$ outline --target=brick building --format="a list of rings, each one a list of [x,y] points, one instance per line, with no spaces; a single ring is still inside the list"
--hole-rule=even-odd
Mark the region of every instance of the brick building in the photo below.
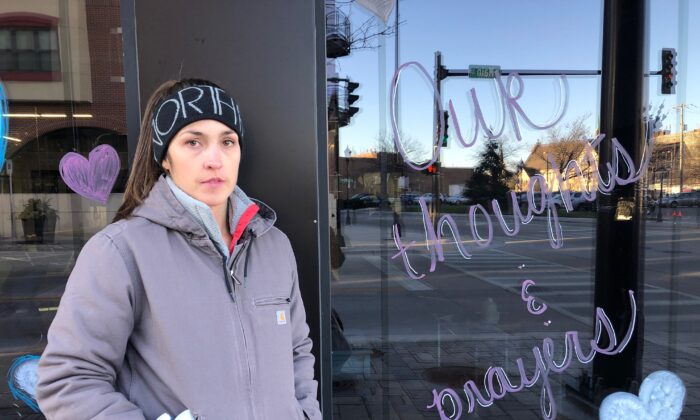
[[[85,156],[98,144],[110,144],[118,151],[121,161],[121,171],[113,192],[123,191],[126,178],[127,155],[122,43],[119,0],[73,0],[66,2],[47,2],[11,0],[4,2],[0,12],[0,53],[3,57],[0,78],[4,86],[8,102],[7,120],[9,124],[6,159],[13,161],[13,186],[16,193],[59,193],[70,192],[59,176],[59,161],[67,152],[74,151]],[[3,185],[10,181],[3,179]]]

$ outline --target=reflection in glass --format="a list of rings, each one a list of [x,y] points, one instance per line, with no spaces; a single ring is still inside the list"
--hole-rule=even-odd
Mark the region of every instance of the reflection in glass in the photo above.
[[[453,397],[441,391],[451,387],[461,399],[462,417],[543,418],[540,400],[543,382],[474,407],[470,414],[463,385],[470,380],[483,392],[486,372],[501,365],[517,387],[519,357],[528,375],[535,373],[536,350],[551,338],[555,361],[564,360],[565,333],[576,330],[585,351],[596,334],[595,288],[617,299],[617,307],[603,308],[607,314],[624,313],[610,319],[620,341],[634,313],[644,351],[625,348],[622,356],[598,354],[595,360],[632,361],[643,377],[623,383],[624,391],[637,395],[642,379],[661,369],[676,373],[688,389],[683,416],[699,415],[697,375],[690,366],[699,346],[700,296],[697,287],[700,211],[699,159],[700,123],[700,93],[695,75],[700,65],[692,26],[678,32],[663,24],[687,15],[691,22],[700,10],[692,7],[683,15],[650,1],[649,71],[657,71],[660,48],[674,47],[679,38],[689,46],[682,56],[687,66],[685,94],[679,81],[677,97],[660,95],[658,78],[647,76],[646,92],[634,92],[649,101],[648,114],[660,110],[668,117],[638,142],[653,139],[652,157],[633,185],[642,200],[624,200],[610,213],[615,223],[627,223],[643,211],[644,235],[639,244],[644,283],[635,298],[639,305],[637,313],[622,288],[596,284],[596,244],[606,237],[599,217],[609,211],[586,195],[604,188],[595,176],[601,148],[590,140],[600,137],[600,76],[568,76],[569,103],[562,121],[547,130],[530,129],[514,112],[515,123],[502,111],[498,88],[493,79],[449,77],[442,82],[442,108],[452,99],[457,112],[447,120],[449,126],[436,164],[417,171],[405,163],[405,154],[421,166],[430,158],[439,132],[430,83],[411,70],[402,74],[395,104],[391,104],[391,79],[397,66],[416,60],[434,80],[436,52],[440,50],[444,70],[487,68],[564,71],[595,71],[601,69],[602,1],[551,8],[516,2],[494,5],[449,1],[438,7],[401,1],[389,2],[392,10],[388,21],[368,2],[327,2],[327,13],[337,10],[350,17],[350,33],[363,29],[347,55],[327,56],[329,121],[328,152],[332,231],[333,254],[342,256],[332,267],[334,418],[439,418],[434,396],[441,400],[447,417],[458,410]],[[560,418],[596,419],[602,398],[611,392],[604,387],[608,376],[585,358],[575,358],[562,373],[549,372],[550,396]],[[518,103],[531,120],[542,123],[558,112],[556,79],[550,76],[523,76]],[[492,210],[493,186],[497,184],[504,220],[512,230],[514,213],[538,206],[541,188],[546,182],[562,234],[562,248],[551,247],[551,223],[546,210],[508,236]],[[490,143],[480,134],[473,147],[462,147],[455,134],[458,125],[463,138],[470,139],[475,125],[471,94],[477,95],[486,127],[496,133],[504,123],[507,130]],[[334,118],[337,97],[343,97],[342,79],[360,82],[358,112],[346,120]],[[398,153],[391,134],[389,105],[394,105],[403,145],[421,153]],[[520,290],[524,280],[533,280],[527,295],[548,306],[543,312],[529,310]],[[561,191],[557,178],[572,159],[579,163],[568,168],[570,196]],[[490,216],[478,211],[469,215],[473,205],[482,204]],[[528,204],[528,188],[532,187],[537,202]],[[610,265],[623,257],[612,250]],[[575,31],[564,22],[579,21]],[[516,193],[503,198],[503,187]],[[430,235],[443,238],[439,248]],[[368,49],[362,34],[373,39]],[[621,269],[619,281],[630,281]],[[399,29],[392,28],[398,14]],[[522,129],[519,142],[516,126]]]
[[[13,33],[15,34],[15,39],[16,49],[21,50],[30,50],[34,49],[34,44],[35,32],[32,30],[17,30]]]
[[[68,276],[85,241],[110,222],[121,200],[127,176],[127,149],[122,57],[121,23],[118,2],[90,2],[82,1],[69,2],[66,8],[58,7],[58,2],[41,2],[32,6],[21,2],[1,3],[0,8],[0,80],[6,93],[9,109],[3,114],[10,127],[4,139],[7,145],[4,168],[0,175],[0,372],[5,379],[12,365],[26,355],[40,355],[45,345],[46,333],[55,313]],[[121,169],[107,205],[85,199],[68,188],[59,173],[59,162],[66,153],[73,152],[86,156],[98,145],[109,145],[118,152]],[[23,400],[16,381],[11,384],[4,380],[0,384],[0,418],[43,418],[29,400]]]

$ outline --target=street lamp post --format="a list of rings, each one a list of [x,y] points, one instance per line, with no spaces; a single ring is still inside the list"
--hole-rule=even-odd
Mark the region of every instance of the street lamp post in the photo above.
[[[660,185],[660,193],[657,202],[658,211],[656,219],[657,222],[661,222],[663,221],[662,214],[662,209],[663,191],[664,174],[663,172],[659,175],[661,176]]]
[[[346,187],[346,225],[350,225],[351,223],[350,215],[350,211],[348,207],[349,203],[349,169],[350,159],[352,152],[349,148],[349,146],[346,146],[345,152],[346,162],[346,177],[345,181]]]
[[[523,174],[522,172],[524,171],[525,165],[522,159],[521,159],[519,165],[518,163],[517,174],[516,185],[518,193],[518,201],[517,199],[518,207],[520,208],[522,204],[521,205],[522,192],[523,188],[522,183]]]

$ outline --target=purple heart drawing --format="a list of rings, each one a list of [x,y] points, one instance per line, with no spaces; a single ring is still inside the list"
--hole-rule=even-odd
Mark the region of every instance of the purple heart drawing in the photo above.
[[[120,167],[119,155],[113,147],[104,144],[96,147],[89,153],[88,159],[77,153],[69,152],[62,158],[59,164],[60,175],[69,188],[84,197],[105,204],[116,180]]]

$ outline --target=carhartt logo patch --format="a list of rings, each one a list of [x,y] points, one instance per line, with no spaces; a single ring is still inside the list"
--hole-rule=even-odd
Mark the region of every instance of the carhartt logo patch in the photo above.
[[[283,325],[287,323],[286,314],[284,310],[281,310],[276,312],[277,324],[279,325]]]

